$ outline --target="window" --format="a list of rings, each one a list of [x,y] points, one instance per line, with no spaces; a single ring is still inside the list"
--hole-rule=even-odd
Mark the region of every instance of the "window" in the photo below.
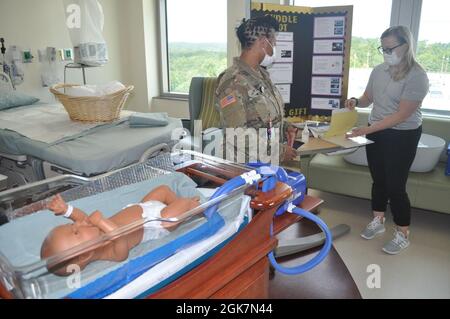
[[[422,1],[422,6],[417,53],[417,60],[427,72],[430,82],[430,91],[423,103],[423,108],[436,111],[441,113],[450,111],[450,33],[447,31],[450,30],[450,20],[447,15],[450,9],[450,2],[446,1],[432,0]]]
[[[375,66],[383,62],[383,56],[376,50],[380,43],[380,36],[390,25],[392,4],[392,0],[380,0],[376,1],[358,0],[294,0],[294,5],[301,6],[315,7],[328,6],[342,6],[353,5],[352,45],[350,55],[350,67],[348,96],[360,97],[364,92],[372,70]]]
[[[196,76],[211,77],[218,76],[227,66],[227,0],[161,0],[165,20],[161,22],[163,39],[162,38],[163,66],[163,89],[165,94],[188,94],[191,78]]]

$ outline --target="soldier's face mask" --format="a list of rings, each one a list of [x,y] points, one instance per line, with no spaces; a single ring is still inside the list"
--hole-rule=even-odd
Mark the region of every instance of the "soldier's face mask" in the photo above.
[[[272,47],[272,50],[273,52],[271,56],[268,55],[266,50],[263,47],[263,50],[265,54],[265,56],[263,60],[260,64],[261,66],[266,67],[267,67],[273,64],[275,60],[276,56],[276,47],[271,44],[267,39],[268,38],[264,38],[267,43]]]

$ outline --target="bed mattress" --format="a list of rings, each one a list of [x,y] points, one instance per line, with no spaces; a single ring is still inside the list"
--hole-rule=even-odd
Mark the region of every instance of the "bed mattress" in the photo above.
[[[31,156],[70,170],[81,175],[95,175],[121,168],[136,162],[147,149],[158,144],[165,143],[170,145],[173,131],[178,128],[182,128],[181,119],[169,118],[169,124],[164,127],[130,128],[127,120],[115,126],[100,126],[82,136],[76,136],[72,139],[67,139],[57,144],[50,144],[30,139],[10,130],[0,129],[0,153]]]

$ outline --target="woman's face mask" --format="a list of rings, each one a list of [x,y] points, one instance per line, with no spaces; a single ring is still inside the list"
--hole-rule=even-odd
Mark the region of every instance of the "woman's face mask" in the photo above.
[[[383,52],[384,62],[390,66],[394,66],[399,65],[403,57],[404,51],[403,47],[404,47],[405,42],[392,36],[389,36],[382,39],[382,46],[379,47],[380,52]]]
[[[271,44],[267,39],[266,37],[265,39],[267,42],[272,48],[273,53],[272,56],[269,56],[264,48],[263,48],[265,55],[264,59],[263,60],[260,64],[261,66],[266,67],[270,66],[271,65],[275,62],[276,54],[276,47]]]
[[[385,53],[383,54],[385,63],[391,66],[395,66],[401,63],[401,57],[398,56],[396,52],[392,52],[390,55]]]

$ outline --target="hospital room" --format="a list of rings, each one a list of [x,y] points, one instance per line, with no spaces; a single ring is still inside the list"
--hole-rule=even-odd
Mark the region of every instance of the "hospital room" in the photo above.
[[[449,1],[433,0],[0,0],[0,298],[3,305],[10,299],[176,299],[167,309],[174,314],[212,316],[222,314],[278,314],[280,300],[324,300],[450,299],[450,34]],[[222,299],[222,304],[197,303],[190,307],[191,299]]]

